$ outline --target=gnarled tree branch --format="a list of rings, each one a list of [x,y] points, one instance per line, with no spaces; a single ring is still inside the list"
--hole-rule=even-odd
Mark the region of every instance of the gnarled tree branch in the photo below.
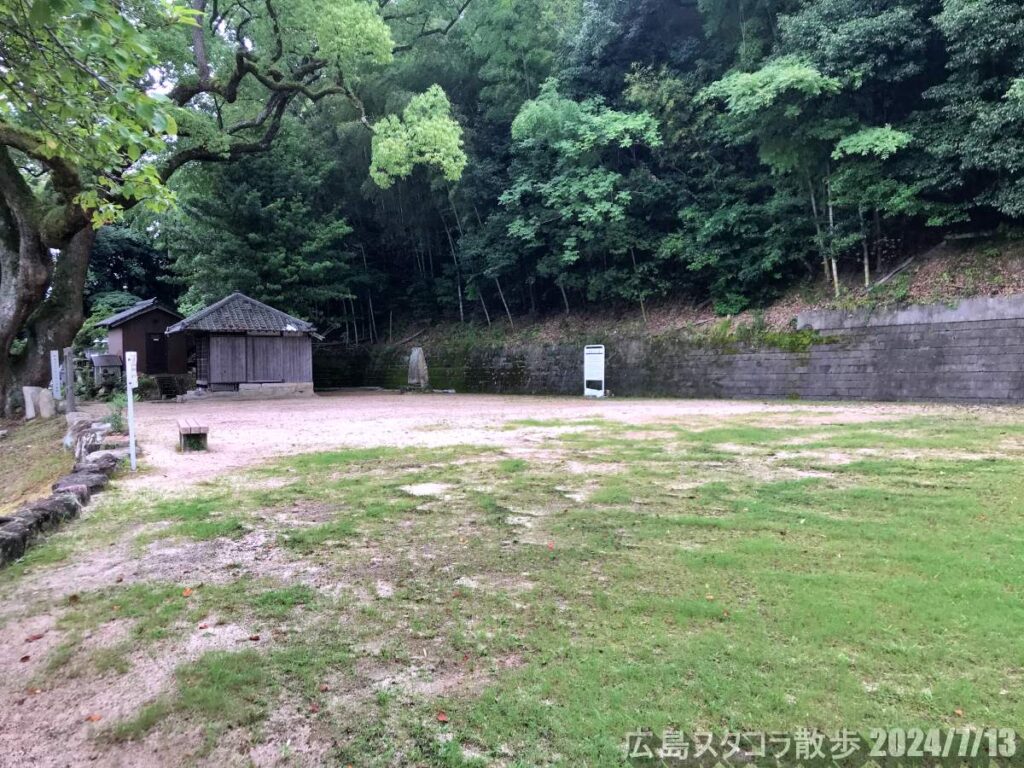
[[[411,50],[414,46],[416,40],[432,36],[446,36],[455,26],[473,0],[463,0],[453,17],[443,26],[426,29],[427,20],[425,19],[422,27],[416,34],[411,42],[395,46],[392,50],[395,53]]]

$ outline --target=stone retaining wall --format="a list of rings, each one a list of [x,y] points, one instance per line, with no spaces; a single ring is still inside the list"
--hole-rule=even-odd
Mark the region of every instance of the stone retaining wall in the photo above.
[[[431,387],[458,391],[582,395],[582,351],[585,343],[606,344],[606,387],[616,396],[641,396],[960,401],[971,402],[1024,402],[1024,298],[966,300],[955,307],[940,305],[910,308],[894,312],[856,313],[812,312],[798,317],[799,334],[768,334],[757,343],[718,338],[659,337],[642,339],[594,338],[577,343],[480,346],[433,344],[425,347]],[[363,386],[399,387],[406,383],[409,350],[384,347],[322,347],[314,353],[314,374],[318,387]]]
[[[102,490],[107,484],[110,476],[127,456],[127,451],[122,449],[104,450],[102,441],[110,430],[109,425],[94,423],[87,414],[73,411],[67,415],[68,431],[64,441],[66,450],[74,451],[76,459],[72,472],[59,479],[52,486],[53,493],[48,497],[23,504],[12,515],[0,516],[0,567],[20,558],[37,535],[55,528],[65,521],[77,517],[95,492]]]

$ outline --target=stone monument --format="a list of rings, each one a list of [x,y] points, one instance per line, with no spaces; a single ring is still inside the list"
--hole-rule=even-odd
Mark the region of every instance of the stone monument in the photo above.
[[[411,351],[409,360],[408,375],[408,386],[412,388],[429,389],[429,382],[428,371],[424,351],[422,347],[414,347]]]

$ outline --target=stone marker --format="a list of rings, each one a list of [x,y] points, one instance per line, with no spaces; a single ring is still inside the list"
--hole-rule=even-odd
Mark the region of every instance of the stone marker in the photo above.
[[[39,394],[43,391],[41,387],[26,386],[22,388],[25,412],[25,420],[33,420],[37,415]]]
[[[48,389],[42,389],[39,393],[37,399],[37,408],[38,416],[42,419],[52,419],[56,414],[56,403],[53,397],[52,392]]]
[[[408,377],[408,386],[424,389],[429,388],[429,382],[428,371],[424,352],[422,347],[414,347],[411,351],[409,360]]]

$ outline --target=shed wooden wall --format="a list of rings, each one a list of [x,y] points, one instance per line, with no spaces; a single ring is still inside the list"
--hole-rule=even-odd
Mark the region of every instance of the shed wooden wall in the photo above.
[[[122,329],[120,327],[108,330],[107,343],[107,353],[120,356],[123,363],[123,354],[124,350]]]
[[[258,336],[249,336],[247,340],[248,374],[248,382],[283,382],[285,369],[283,357],[284,345],[284,339],[279,336],[270,337]]]
[[[209,349],[210,358],[209,373],[210,384],[247,382],[246,337],[243,335],[211,335]]]
[[[284,381],[291,383],[313,382],[312,363],[312,339],[309,335],[282,336],[283,347],[282,356]]]
[[[266,383],[303,383],[312,381],[312,357],[311,340],[308,335],[275,335],[211,334],[209,338],[209,384]],[[203,350],[201,343],[196,349]]]
[[[164,334],[167,327],[177,321],[178,317],[158,307],[156,307],[121,324],[108,332],[108,353],[123,356],[125,351],[137,351],[137,364],[139,373],[150,374],[168,373],[181,374],[187,372],[187,355],[186,340],[182,333],[164,337],[164,341],[167,345],[167,370],[152,370],[147,359],[146,334]]]

